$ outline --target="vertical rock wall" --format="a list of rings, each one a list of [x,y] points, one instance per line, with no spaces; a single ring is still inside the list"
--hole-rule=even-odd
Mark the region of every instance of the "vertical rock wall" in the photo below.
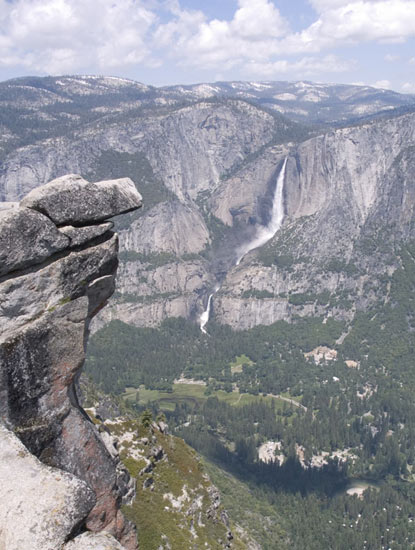
[[[0,447],[7,449],[0,472],[0,484],[7,488],[10,499],[0,499],[0,548],[11,550],[29,546],[35,550],[56,550],[81,531],[108,532],[129,549],[136,549],[136,535],[133,526],[126,521],[120,511],[121,504],[127,502],[134,492],[128,473],[121,465],[117,453],[106,447],[97,431],[79,405],[75,390],[75,382],[84,361],[84,354],[89,322],[113,292],[117,265],[118,239],[106,218],[141,207],[141,197],[130,180],[126,179],[91,184],[77,176],[65,176],[31,192],[19,205],[0,210]],[[39,501],[41,512],[23,523],[13,539],[13,516],[8,508],[14,494],[24,503]],[[63,505],[48,513],[43,504],[50,501],[51,484],[44,481],[50,478],[62,479]],[[7,464],[13,472],[18,461],[21,472],[21,482],[14,487],[12,478],[7,478]],[[55,524],[61,526],[60,530],[45,526],[51,513],[58,514]],[[33,547],[31,538],[33,530],[40,534]],[[113,549],[120,545],[113,539]]]

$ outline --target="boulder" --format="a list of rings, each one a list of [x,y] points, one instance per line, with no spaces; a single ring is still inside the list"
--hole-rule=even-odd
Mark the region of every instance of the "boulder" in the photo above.
[[[54,254],[68,247],[70,243],[69,238],[60,232],[49,219],[40,213],[26,208],[0,210],[0,277],[12,271],[40,263]]]
[[[142,204],[142,198],[131,179],[125,178],[114,180],[101,181],[97,183],[88,182],[78,175],[70,174],[58,178],[40,187],[33,190],[21,201],[21,205],[45,214],[57,225],[84,225],[102,221],[114,216],[139,208]]]
[[[73,540],[67,543],[63,548],[63,550],[124,550],[124,549],[113,536],[106,532],[96,533],[87,532],[80,535]]]
[[[45,465],[32,455],[14,434],[0,424],[0,485],[1,489],[0,510],[0,548],[10,550],[59,550],[71,534],[81,523],[93,506],[95,500],[93,492],[85,482],[70,474]],[[117,549],[121,546],[108,546],[108,549]],[[97,545],[89,548],[98,548]]]

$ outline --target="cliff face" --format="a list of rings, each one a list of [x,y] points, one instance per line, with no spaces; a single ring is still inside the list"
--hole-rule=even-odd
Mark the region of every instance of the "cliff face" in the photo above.
[[[284,188],[285,218],[281,229],[266,246],[249,254],[238,267],[231,268],[214,302],[215,315],[221,322],[230,324],[236,328],[248,328],[260,323],[269,324],[281,319],[289,320],[295,315],[321,315],[351,318],[358,307],[364,309],[376,296],[377,290],[382,290],[382,274],[391,274],[397,266],[394,249],[403,240],[413,238],[414,206],[413,171],[414,115],[407,115],[402,117],[335,131],[306,141],[291,151],[288,158]]]
[[[223,179],[239,169],[247,156],[255,156],[278,135],[286,133],[291,127],[290,123],[276,118],[260,109],[241,101],[230,100],[225,102],[201,102],[185,107],[173,107],[161,112],[151,111],[146,116],[114,117],[104,123],[81,125],[72,136],[57,137],[23,147],[7,155],[0,174],[0,194],[7,200],[15,200],[38,185],[68,172],[82,173],[93,180],[101,169],[106,174],[115,166],[140,183],[146,204],[151,205],[142,215],[120,231],[121,260],[124,265],[118,276],[117,295],[109,310],[102,314],[101,323],[114,316],[133,320],[136,324],[158,323],[167,316],[197,317],[203,308],[204,296],[215,281],[211,274],[207,255],[199,255],[209,250],[215,235],[208,225],[211,205],[206,203],[213,191],[223,189]],[[169,253],[156,259],[144,256]],[[142,187],[140,179],[145,171],[147,175]],[[246,179],[251,182],[250,174],[246,172]],[[173,279],[178,273],[178,283]],[[107,157],[110,150],[114,157]],[[234,207],[230,201],[228,210]],[[143,274],[142,263],[146,266]]]
[[[3,498],[0,507],[0,546],[11,550],[24,547],[46,550],[56,550],[80,531],[86,529],[94,533],[104,530],[113,535],[127,548],[136,548],[135,531],[120,513],[120,504],[130,501],[134,489],[127,472],[121,465],[118,457],[110,454],[97,431],[78,404],[75,383],[83,363],[89,322],[113,292],[117,265],[118,237],[110,230],[113,224],[103,221],[112,216],[138,208],[142,199],[129,179],[90,184],[78,176],[66,176],[33,191],[18,205],[10,205],[0,211],[1,278],[0,284],[0,412],[2,461],[1,482],[9,498]],[[24,509],[35,506],[19,523],[9,510],[19,509],[19,501]],[[76,538],[67,548],[82,548],[84,543]],[[108,539],[111,548],[121,548],[116,541]],[[17,471],[17,479],[9,473]]]
[[[133,214],[118,225],[121,264],[117,278],[117,290],[108,307],[93,319],[92,330],[115,318],[141,326],[156,325],[171,315],[197,320],[206,306],[209,294],[220,284],[221,288],[214,296],[212,312],[219,321],[240,329],[301,315],[332,315],[347,319],[353,317],[356,308],[366,308],[375,295],[382,272],[394,270],[397,261],[378,249],[380,242],[388,243],[390,253],[398,240],[411,238],[414,200],[411,181],[414,135],[414,114],[378,118],[357,126],[332,130],[313,132],[273,112],[234,98],[226,99],[232,93],[260,104],[270,92],[280,96],[272,106],[305,109],[303,116],[320,116],[331,105],[330,120],[358,115],[365,104],[369,112],[404,104],[408,97],[393,98],[369,89],[354,87],[327,87],[305,83],[258,86],[245,84],[174,88],[155,91],[132,83],[119,83],[116,102],[108,90],[109,80],[81,78],[47,83],[57,96],[66,95],[56,112],[62,114],[68,101],[78,113],[78,119],[68,118],[66,129],[62,117],[57,121],[59,133],[4,154],[0,177],[1,199],[12,201],[51,178],[73,171],[95,180],[110,172],[114,178],[126,174],[140,184],[147,207],[140,215]],[[235,268],[236,250],[269,221],[274,191],[281,165],[288,156],[284,181],[284,222],[274,239],[259,250],[252,252]],[[87,111],[81,109],[83,93],[98,107]],[[391,227],[387,238],[380,236],[380,219]],[[32,105],[41,105],[46,99],[42,96]],[[221,99],[201,99],[207,95]]]

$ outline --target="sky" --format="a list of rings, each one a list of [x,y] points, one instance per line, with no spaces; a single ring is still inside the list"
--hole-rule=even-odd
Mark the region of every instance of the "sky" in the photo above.
[[[155,86],[231,80],[263,81],[272,80],[305,80],[372,85],[406,93],[415,93],[415,0],[0,0],[0,80],[29,75],[93,74],[124,77]]]

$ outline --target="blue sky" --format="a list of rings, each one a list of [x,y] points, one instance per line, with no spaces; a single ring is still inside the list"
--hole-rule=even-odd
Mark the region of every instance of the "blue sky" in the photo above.
[[[0,0],[0,80],[26,75],[99,74],[127,77],[149,84],[160,85],[228,80],[311,80],[323,82],[359,83],[394,89],[400,92],[415,93],[415,0],[204,0],[55,0]]]

